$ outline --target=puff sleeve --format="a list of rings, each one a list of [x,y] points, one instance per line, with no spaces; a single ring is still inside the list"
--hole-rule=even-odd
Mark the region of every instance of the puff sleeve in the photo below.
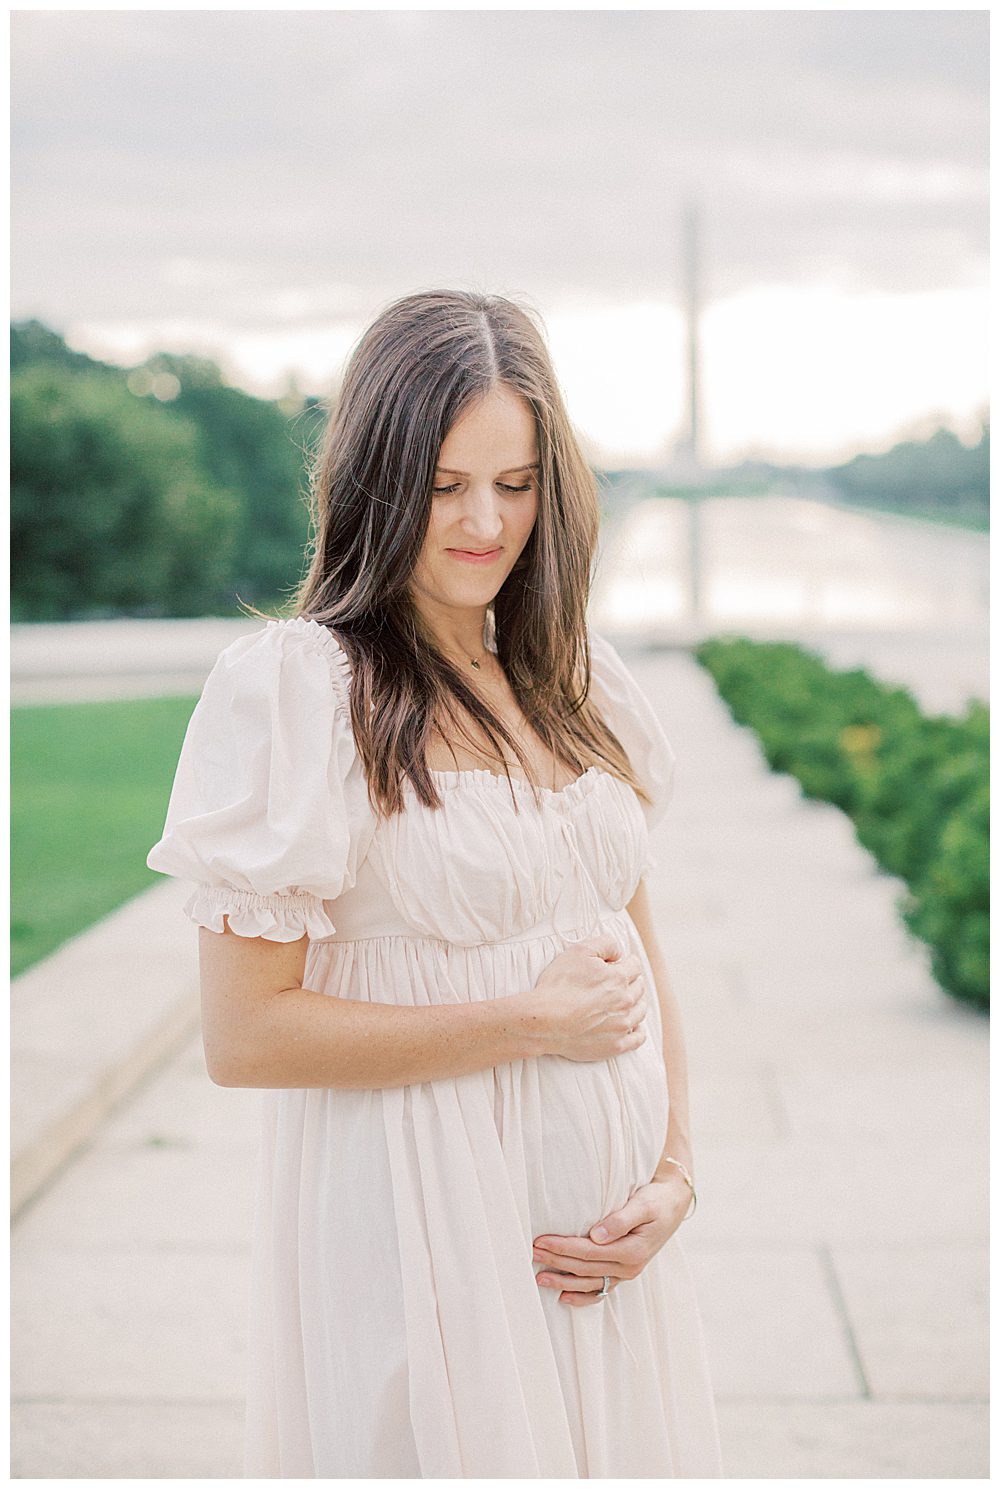
[[[675,753],[650,701],[609,639],[590,629],[592,695],[606,721],[624,746],[634,770],[651,799],[651,803],[640,800],[648,828],[653,829],[662,819],[673,796],[675,767]],[[647,854],[645,869],[654,868],[656,860]]]
[[[230,644],[218,657],[190,719],[175,774],[162,835],[146,857],[152,870],[195,883],[183,912],[197,924],[222,933],[226,915],[235,934],[287,943],[304,936],[320,942],[336,934],[328,903],[353,884],[373,829],[367,786],[351,728],[347,690],[347,657],[332,634],[317,622],[297,619],[268,622],[264,629]]]

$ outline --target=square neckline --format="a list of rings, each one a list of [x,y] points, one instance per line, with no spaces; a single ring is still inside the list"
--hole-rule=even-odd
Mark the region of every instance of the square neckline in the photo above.
[[[509,777],[484,767],[453,770],[442,770],[428,767],[428,772],[434,779],[443,781],[455,788],[462,784],[496,783],[505,786],[511,785],[533,795],[537,791],[545,796],[553,798],[571,795],[586,782],[597,777],[611,774],[597,764],[593,764],[576,777],[559,787],[551,787],[539,784],[535,785],[529,781],[515,776]]]
[[[345,689],[350,685],[352,670],[345,650],[337,637],[329,627],[311,617],[297,616],[269,620],[266,626],[285,626],[306,631],[319,641],[334,670],[339,685]],[[509,784],[534,797],[536,791],[549,800],[570,798],[581,792],[585,797],[600,779],[618,780],[617,775],[594,763],[572,780],[559,787],[548,787],[515,777],[509,777]],[[443,770],[427,767],[429,776],[451,789],[488,783],[495,789],[498,784],[508,785],[508,777],[483,767],[454,770]],[[492,611],[489,611],[484,634],[484,645],[496,653],[495,623]],[[404,788],[414,789],[409,776],[403,776]]]

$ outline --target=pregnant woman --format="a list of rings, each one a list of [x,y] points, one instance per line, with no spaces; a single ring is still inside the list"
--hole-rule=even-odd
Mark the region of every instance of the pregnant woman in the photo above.
[[[695,1205],[682,1033],[647,902],[648,835],[670,800],[674,754],[649,703],[609,641],[588,629],[586,611],[599,520],[595,481],[573,437],[541,330],[515,301],[471,292],[425,292],[389,305],[356,344],[312,474],[315,540],[294,613],[230,644],[219,656],[188,725],[161,839],[148,854],[149,867],[196,884],[184,909],[199,929],[204,1043],[209,1074],[219,1085],[261,1088],[261,1138],[254,1227],[244,1472],[245,1477],[721,1477],[714,1403],[695,1289],[676,1231]]]

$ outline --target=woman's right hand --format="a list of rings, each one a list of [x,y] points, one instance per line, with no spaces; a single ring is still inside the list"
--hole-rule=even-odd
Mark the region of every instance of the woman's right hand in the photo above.
[[[549,963],[529,992],[520,994],[528,1024],[535,1035],[539,1053],[554,1054],[580,1062],[603,1060],[638,1047],[645,1041],[646,989],[640,959],[633,953],[624,954],[615,938],[600,932],[566,948]]]

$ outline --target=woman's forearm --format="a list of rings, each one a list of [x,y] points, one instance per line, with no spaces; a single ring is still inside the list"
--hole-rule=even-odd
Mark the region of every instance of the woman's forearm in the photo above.
[[[393,1087],[466,1074],[544,1052],[540,1031],[522,994],[468,1003],[413,1007],[340,998],[297,986],[271,996],[242,1026],[238,1045],[208,1064],[212,1081],[222,1086],[272,1088],[338,1087],[356,1089]]]
[[[687,1061],[679,1006],[673,992],[654,924],[655,918],[646,881],[642,880],[627,908],[642,942],[654,978],[663,1031],[663,1055],[669,1092],[669,1110],[666,1140],[654,1177],[661,1178],[679,1173],[676,1166],[664,1162],[668,1155],[681,1161],[694,1177],[689,1121]]]
[[[663,957],[658,951],[649,959],[656,983],[663,1028],[663,1051],[669,1094],[669,1111],[666,1141],[654,1177],[661,1178],[678,1172],[675,1166],[665,1162],[667,1155],[676,1158],[685,1165],[694,1181],[694,1166],[690,1132],[687,1060],[679,1006],[672,990]]]

